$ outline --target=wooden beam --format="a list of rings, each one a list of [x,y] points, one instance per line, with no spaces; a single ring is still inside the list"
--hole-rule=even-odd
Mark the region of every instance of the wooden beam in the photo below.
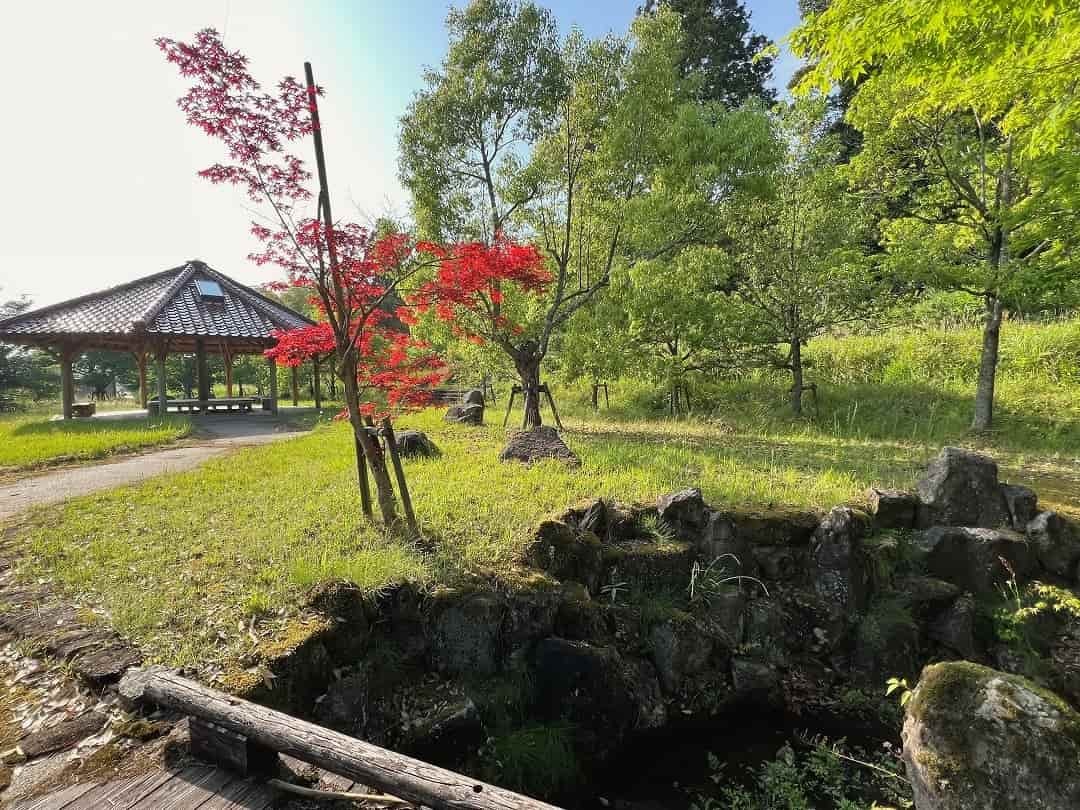
[[[120,682],[120,693],[128,702],[147,702],[202,719],[235,733],[256,744],[301,760],[395,796],[439,810],[556,810],[553,806],[424,762],[209,688],[160,667],[129,671]]]
[[[320,368],[320,359],[318,355],[313,356],[313,397],[316,410],[321,409],[321,391]]]
[[[292,403],[293,407],[297,407],[299,403],[299,371],[298,367],[294,366],[290,368],[291,374],[291,389]]]

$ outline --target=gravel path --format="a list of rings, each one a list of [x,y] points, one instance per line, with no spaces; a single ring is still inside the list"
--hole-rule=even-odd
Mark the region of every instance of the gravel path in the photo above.
[[[35,475],[0,486],[0,523],[33,506],[49,504],[165,474],[193,469],[209,460],[246,446],[254,446],[297,436],[303,433],[266,417],[247,418],[223,415],[219,417],[206,417],[196,421],[196,430],[200,437],[195,444],[189,443],[112,460],[94,462]]]

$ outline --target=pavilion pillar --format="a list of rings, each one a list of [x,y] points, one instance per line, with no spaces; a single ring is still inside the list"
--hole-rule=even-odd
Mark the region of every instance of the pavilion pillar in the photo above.
[[[163,417],[167,414],[168,400],[167,395],[166,372],[166,363],[167,351],[166,347],[163,343],[158,349],[156,354],[157,368],[157,407],[159,416]]]
[[[200,404],[200,412],[206,412],[206,404],[210,397],[210,382],[206,351],[205,341],[200,339],[195,341],[196,352],[198,397]]]
[[[278,390],[277,369],[276,364],[273,359],[268,359],[269,373],[269,389],[270,409],[271,413],[276,415],[278,412]]]
[[[320,369],[320,360],[317,354],[313,358],[313,397],[316,410],[321,409],[321,392]]]
[[[148,401],[147,354],[145,349],[141,348],[134,353],[137,365],[138,373],[139,397],[140,405],[143,409],[147,409]]]
[[[233,398],[233,356],[231,351],[227,345],[223,350],[223,354],[225,374],[226,394],[227,398]]]
[[[292,403],[293,407],[297,407],[299,403],[299,371],[298,367],[294,366],[291,369],[291,389]]]
[[[69,421],[73,416],[74,390],[73,362],[75,353],[71,347],[64,347],[60,353],[63,418]]]

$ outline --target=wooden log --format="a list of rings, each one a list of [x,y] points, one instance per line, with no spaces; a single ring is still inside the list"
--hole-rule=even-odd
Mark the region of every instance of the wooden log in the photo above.
[[[555,810],[553,806],[424,762],[379,747],[363,741],[223,693],[182,677],[163,668],[151,668],[129,671],[120,683],[120,693],[127,702],[150,703],[203,719],[243,736],[254,743],[350,778],[389,794],[440,810]]]

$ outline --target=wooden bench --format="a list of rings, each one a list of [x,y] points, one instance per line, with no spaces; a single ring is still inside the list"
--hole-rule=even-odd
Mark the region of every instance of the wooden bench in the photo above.
[[[260,400],[248,397],[240,398],[216,398],[205,400],[186,398],[175,399],[171,398],[167,400],[167,408],[174,409],[179,412],[203,413],[225,411],[249,412]],[[151,411],[157,411],[157,404],[156,399],[148,404]]]

